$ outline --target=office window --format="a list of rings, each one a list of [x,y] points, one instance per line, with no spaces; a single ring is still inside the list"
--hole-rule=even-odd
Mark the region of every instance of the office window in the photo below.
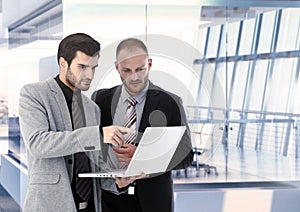
[[[268,104],[268,110],[270,111],[283,112],[287,112],[287,107],[290,88],[292,81],[291,82],[292,78],[293,68],[292,70],[293,64],[293,58],[289,58],[285,59],[279,59],[275,60],[274,67],[273,75],[271,81],[270,88],[270,92],[269,96],[270,96]]]
[[[291,8],[289,9],[285,9],[282,11],[282,15],[280,24],[280,28],[277,47],[277,51],[288,51],[295,50],[299,49],[300,31],[300,8]]]
[[[219,26],[213,26],[210,28],[210,32],[208,40],[207,56],[205,57],[209,58],[213,58],[217,56],[218,45],[220,34],[221,25],[217,25]]]
[[[200,75],[201,76],[199,84],[200,84],[199,101],[198,100],[199,105],[204,106],[212,106],[212,98],[211,94],[213,87],[213,83],[212,85],[214,74],[215,63],[206,63],[208,64],[204,64],[201,72]]]
[[[253,40],[254,28],[255,24],[255,20],[254,18],[252,19],[245,20],[244,19],[242,32],[241,39],[239,53],[239,55],[246,55],[251,53],[252,44]]]
[[[233,22],[224,25],[224,29],[222,34],[222,38],[220,50],[220,57],[226,56],[226,50],[227,52],[227,56],[231,56],[235,55],[236,50],[237,46],[238,33],[240,24],[240,22]],[[227,38],[227,43],[226,40],[226,36]]]
[[[249,61],[241,61],[243,62],[238,62],[237,67],[236,75],[235,78],[235,82],[233,90],[233,93],[229,94],[232,96],[231,105],[230,107],[236,109],[242,109],[243,105],[243,101],[244,97],[246,84],[247,80],[247,75],[248,71]]]
[[[224,97],[225,98],[229,99],[230,91],[230,85],[232,76],[233,62],[221,62],[223,63],[219,63],[218,66],[216,74],[217,79],[219,82],[219,83],[221,86]],[[215,87],[215,90],[214,92],[218,92],[216,90],[219,90],[220,88]],[[225,96],[226,94],[226,87],[227,89],[227,97]],[[221,106],[225,108],[226,105]]]
[[[275,16],[275,12],[277,11],[273,11],[271,12],[267,12],[263,14],[262,24],[261,27],[258,46],[258,52],[256,53],[265,53],[270,52],[271,45],[273,34],[274,24]]]
[[[300,114],[300,88],[299,73],[298,74],[298,81],[294,81],[295,85],[295,89],[292,97],[290,98],[294,98],[293,107],[293,113]],[[297,73],[298,70],[296,70],[298,59],[299,61],[299,58],[295,58],[294,61],[294,69]]]
[[[251,94],[249,104],[249,109],[252,110],[258,110],[258,112],[261,108],[261,104],[263,99],[264,93],[264,87],[267,82],[266,79],[267,70],[268,66],[268,60],[258,60],[255,66],[253,81],[252,80]]]
[[[289,58],[289,63],[290,63],[288,67],[291,69],[291,74],[290,89],[288,95],[289,100],[288,102],[287,111],[285,112],[292,113],[299,113],[299,108],[297,107],[297,103],[298,99],[297,96],[299,92],[299,67],[297,67],[298,65],[299,58],[295,57],[297,58]]]

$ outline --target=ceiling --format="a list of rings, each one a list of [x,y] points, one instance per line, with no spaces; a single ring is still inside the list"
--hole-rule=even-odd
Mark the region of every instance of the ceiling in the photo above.
[[[60,40],[62,37],[62,21],[63,23],[62,5],[61,1],[49,1],[49,2],[32,12],[32,13],[10,25],[8,28],[8,38],[9,48],[13,48],[31,42],[38,40]],[[238,21],[240,20],[254,18],[257,14],[268,11],[276,9],[277,8],[261,7],[246,7],[238,6],[240,7],[228,6],[219,6],[209,5],[207,6],[201,6],[201,11],[199,15],[199,21],[205,23],[204,27],[211,25],[220,24],[227,22]],[[0,0],[0,13],[2,10],[2,0]],[[0,39],[0,43],[5,41]]]

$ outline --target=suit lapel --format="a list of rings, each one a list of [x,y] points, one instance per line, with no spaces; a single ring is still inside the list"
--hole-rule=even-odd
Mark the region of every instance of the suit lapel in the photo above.
[[[116,87],[115,91],[111,93],[110,97],[109,95],[110,101],[111,102],[107,102],[111,107],[111,120],[113,120],[116,110],[117,105],[121,94],[121,86],[117,86],[119,87]]]
[[[149,117],[152,111],[156,110],[157,109],[160,102],[159,95],[159,91],[160,89],[156,86],[155,86],[150,82],[148,91],[147,92],[146,100],[143,111],[139,128],[139,132],[144,132],[146,127],[147,127],[150,125],[149,121]]]
[[[56,79],[51,78],[47,80],[47,82],[51,91],[51,93],[56,102],[57,106],[58,109],[59,107],[60,113],[60,114],[64,123],[65,129],[68,130],[72,130],[72,125],[70,115],[66,101],[63,93],[61,89],[55,80]]]
[[[61,89],[55,80],[56,79],[51,78],[47,80],[48,86],[49,84],[49,89],[51,90],[51,94],[53,98],[50,99],[50,101],[55,101],[57,105],[57,108],[59,108],[60,116],[61,117],[64,124],[66,130],[72,130],[72,124],[70,115],[66,101],[63,93]],[[67,162],[71,160],[72,162],[74,159],[74,155],[69,155],[64,157],[67,170],[68,170],[69,178],[70,182],[72,180],[73,176],[73,165],[71,165]]]

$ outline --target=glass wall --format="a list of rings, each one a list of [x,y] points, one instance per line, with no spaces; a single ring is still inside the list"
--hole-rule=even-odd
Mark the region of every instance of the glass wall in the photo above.
[[[199,143],[205,143],[203,149],[208,149],[205,162],[215,164],[222,163],[231,168],[245,171],[254,174],[258,172],[258,165],[248,164],[246,169],[240,168],[245,166],[244,161],[248,152],[256,152],[254,158],[262,154],[278,158],[273,160],[272,164],[278,164],[274,162],[279,158],[285,158],[294,161],[286,166],[279,166],[292,178],[298,175],[295,161],[299,159],[299,108],[298,104],[299,70],[299,56],[300,8],[266,7],[252,7],[246,8],[240,5],[236,7],[232,6],[214,7],[213,23],[208,26],[200,26],[202,35],[205,34],[205,40],[198,38],[202,49],[198,50],[204,55],[200,55],[193,62],[198,65],[200,72],[200,82],[197,95],[197,106],[187,106],[190,114],[197,114],[189,121],[193,124],[203,125],[200,129],[201,138]],[[224,106],[212,101],[217,94],[225,97]],[[216,155],[220,148],[224,153],[224,157],[219,159]],[[267,169],[272,170],[270,163],[267,159],[264,163]],[[230,156],[237,150],[241,151],[238,157]],[[210,98],[201,98],[208,93]],[[272,179],[280,178],[273,175]],[[223,118],[219,115],[222,110]],[[270,177],[268,172],[265,176]],[[205,78],[207,74],[211,76]],[[289,21],[290,17],[294,20]],[[220,18],[221,14],[225,15]]]
[[[150,78],[154,83],[181,96],[187,113],[192,134],[193,145],[206,150],[200,160],[225,167],[225,160],[215,158],[215,153],[224,149],[229,154],[232,149],[249,150],[297,159],[299,152],[299,132],[300,96],[299,92],[300,18],[300,4],[289,1],[237,1],[195,1],[177,2],[157,1],[147,4],[128,1],[70,1],[55,0],[44,3],[23,17],[13,21],[5,18],[5,4],[3,8],[3,26],[0,53],[0,78],[2,113],[0,122],[4,126],[9,125],[6,119],[18,117],[18,100],[20,88],[25,84],[42,80],[55,76],[59,72],[56,60],[57,43],[66,35],[76,32],[85,32],[98,39],[102,45],[102,50],[98,69],[90,90],[85,93],[88,97],[94,90],[119,84],[120,80],[114,67],[115,47],[120,40],[129,37],[139,37],[148,45],[153,62]],[[11,147],[12,154],[20,154]]]
[[[233,131],[229,134],[238,133],[236,140],[231,138],[229,142],[236,143],[238,147],[242,147],[246,146],[258,150],[267,150],[273,152],[294,156],[298,154],[295,150],[295,138],[297,127],[298,115],[297,98],[292,98],[298,95],[299,49],[299,30],[300,13],[298,8],[266,8],[265,12],[263,8],[254,8],[252,12],[256,14],[249,18],[243,18],[239,20],[228,21],[231,17],[224,18],[224,23],[217,25],[207,27],[207,38],[205,60],[199,59],[194,62],[202,65],[202,71],[206,70],[203,66],[215,67],[213,73],[220,80],[227,102],[225,109],[226,119],[232,127]],[[264,147],[262,138],[267,135],[269,130],[275,134],[268,135],[273,142],[272,147]],[[287,16],[293,19],[294,27],[288,28],[291,24],[287,18]],[[282,144],[276,144],[273,136],[277,136]],[[206,100],[200,101],[199,106],[206,105]],[[211,92],[212,94],[216,89],[212,85]],[[247,122],[258,122],[254,124],[247,124]],[[239,7],[230,9],[238,11]],[[251,12],[251,8],[248,8],[247,14]],[[213,83],[215,77],[210,77]],[[201,97],[201,89],[198,95]],[[231,119],[239,119],[235,120],[231,123]],[[274,149],[276,145],[280,149]],[[244,17],[248,17],[245,12]]]

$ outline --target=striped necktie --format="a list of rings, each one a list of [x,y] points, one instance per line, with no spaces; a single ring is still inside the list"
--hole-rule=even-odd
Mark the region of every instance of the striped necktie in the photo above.
[[[124,124],[124,127],[132,128],[132,129],[136,130],[136,120],[137,118],[135,106],[137,103],[136,99],[132,97],[127,97],[128,105],[126,112],[126,120]],[[130,133],[132,134],[127,134],[125,138],[125,143],[129,144],[133,142],[136,137],[136,133]]]
[[[76,184],[76,189],[77,193],[83,200],[88,201],[91,195],[92,191],[92,187],[91,179],[87,178],[79,178],[77,173],[81,173],[90,172],[89,164],[89,160],[88,157],[85,152],[79,152],[74,154],[75,162]],[[84,119],[83,108],[80,99],[81,101],[81,94],[79,93],[75,93],[73,94],[72,103],[72,113],[74,129],[77,129],[85,126],[86,125]]]

